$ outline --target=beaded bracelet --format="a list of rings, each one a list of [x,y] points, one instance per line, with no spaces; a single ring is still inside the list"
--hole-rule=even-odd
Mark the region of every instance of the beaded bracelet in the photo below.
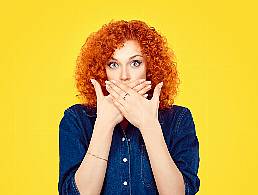
[[[103,160],[108,161],[107,159],[102,158],[90,153],[91,152],[87,152],[87,154],[89,154],[95,157]]]

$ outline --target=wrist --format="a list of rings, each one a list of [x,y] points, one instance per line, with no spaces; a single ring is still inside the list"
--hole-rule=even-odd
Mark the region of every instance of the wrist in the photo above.
[[[94,126],[95,126],[99,129],[106,129],[108,131],[113,131],[113,130],[115,126],[113,123],[106,121],[100,118],[96,118]]]
[[[145,135],[153,135],[153,131],[155,131],[159,126],[160,128],[160,124],[157,118],[156,120],[152,120],[152,122],[150,122],[147,124],[145,124],[141,125],[140,129],[142,134]]]

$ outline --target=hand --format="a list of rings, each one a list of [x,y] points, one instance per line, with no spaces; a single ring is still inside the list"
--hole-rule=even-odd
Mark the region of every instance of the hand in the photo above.
[[[152,99],[150,100],[144,98],[132,89],[130,88],[126,85],[117,80],[117,81],[112,80],[111,82],[107,81],[106,83],[107,91],[111,94],[112,98],[112,100],[116,106],[122,113],[129,122],[138,128],[141,129],[148,126],[148,122],[158,120],[159,97],[160,96],[161,88],[163,84],[163,82],[162,82],[157,85],[156,86],[154,90]],[[124,96],[127,92],[129,95]],[[122,98],[125,96],[125,99]]]
[[[115,126],[123,120],[123,116],[119,109],[113,104],[111,95],[109,94],[108,96],[104,96],[100,85],[96,80],[92,79],[97,98],[97,119],[101,121],[106,124],[110,124],[114,127]],[[133,90],[140,95],[147,97],[145,93],[151,89],[151,87],[147,87],[151,85],[147,85],[145,81],[135,80],[134,81],[130,81],[126,83],[126,86]]]

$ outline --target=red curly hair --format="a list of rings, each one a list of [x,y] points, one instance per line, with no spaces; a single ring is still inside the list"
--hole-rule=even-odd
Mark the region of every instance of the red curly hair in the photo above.
[[[103,25],[99,31],[91,33],[82,47],[79,56],[77,57],[76,64],[75,75],[76,87],[79,93],[77,96],[81,101],[82,104],[89,107],[96,107],[96,97],[95,90],[90,80],[92,78],[98,81],[100,84],[104,95],[109,95],[105,87],[105,81],[107,78],[105,67],[106,64],[113,54],[116,49],[121,47],[128,40],[137,40],[141,47],[141,51],[146,61],[146,80],[150,80],[152,83],[152,89],[148,91],[148,100],[153,96],[154,87],[163,80],[163,85],[160,96],[160,102],[159,109],[171,107],[174,102],[174,99],[178,92],[178,86],[180,82],[178,75],[176,59],[174,52],[167,45],[167,40],[156,31],[154,27],[149,27],[145,22],[137,20],[125,21],[126,20],[115,21],[111,20],[108,24]]]

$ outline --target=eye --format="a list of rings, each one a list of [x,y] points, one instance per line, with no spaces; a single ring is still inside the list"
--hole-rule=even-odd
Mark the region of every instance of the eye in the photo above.
[[[109,64],[108,62],[108,66],[113,69],[112,65],[117,63],[113,62],[110,62]]]
[[[133,63],[131,64],[137,63],[135,64],[139,64],[134,67],[136,67],[141,66],[139,65],[143,62],[139,60],[133,60]]]

